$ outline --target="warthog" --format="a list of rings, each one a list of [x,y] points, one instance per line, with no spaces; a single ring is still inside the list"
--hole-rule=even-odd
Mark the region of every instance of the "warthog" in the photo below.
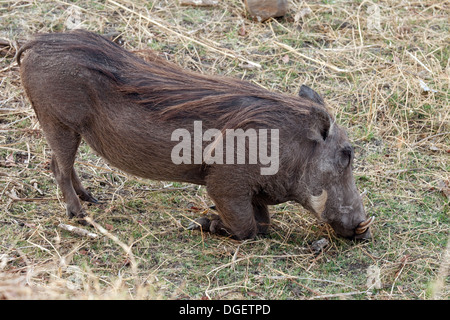
[[[83,220],[85,213],[79,200],[98,202],[82,185],[74,169],[76,153],[82,138],[102,157],[112,165],[133,175],[156,180],[176,181],[205,185],[209,195],[216,205],[218,214],[210,218],[203,217],[189,227],[200,227],[207,231],[230,235],[238,239],[254,238],[258,233],[266,233],[270,224],[268,206],[293,200],[312,212],[321,220],[330,224],[338,235],[350,238],[365,239],[370,238],[369,226],[374,219],[367,217],[352,174],[353,149],[345,132],[335,121],[318,93],[303,85],[298,96],[272,92],[251,83],[227,77],[205,75],[182,69],[153,53],[144,60],[99,35],[81,30],[71,32],[38,35],[19,50],[17,56],[23,85],[52,151],[51,168],[64,197],[68,216]],[[196,153],[195,146],[205,149],[209,142],[209,156],[218,155],[224,149],[223,140],[217,133],[226,133],[231,129],[241,129],[247,134],[271,129],[278,134],[267,138],[267,145],[258,145],[258,156],[267,147],[266,154],[276,155],[272,164],[275,170],[268,174],[262,174],[262,169],[269,164],[246,154],[241,162],[221,163]],[[183,161],[173,159],[175,150],[181,154],[190,151],[190,139],[188,149],[179,150],[180,138],[173,132],[182,132],[195,135],[193,124],[200,121],[203,134],[211,133],[207,139],[193,141],[195,155],[183,154]],[[249,151],[253,146],[244,135],[244,152]]]

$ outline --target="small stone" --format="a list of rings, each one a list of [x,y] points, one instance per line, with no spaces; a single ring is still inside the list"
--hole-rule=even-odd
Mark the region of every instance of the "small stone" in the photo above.
[[[245,0],[246,7],[251,16],[260,22],[262,22],[270,18],[279,17],[284,16],[286,13],[288,8],[288,4],[287,0]]]
[[[327,239],[323,238],[322,239],[315,241],[312,243],[311,248],[313,252],[318,253],[324,249],[329,243]]]

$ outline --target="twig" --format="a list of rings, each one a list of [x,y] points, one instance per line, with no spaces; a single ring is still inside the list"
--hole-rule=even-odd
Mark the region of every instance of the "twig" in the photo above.
[[[282,276],[265,276],[265,278],[273,279],[278,280],[276,279],[291,280],[289,279],[304,280],[313,281],[329,283],[335,284],[340,286],[344,286],[348,287],[352,289],[356,289],[355,288],[347,284],[340,282],[324,279],[311,278],[305,277],[301,277],[288,275],[284,275]],[[280,273],[278,270],[273,269],[274,271],[278,271]]]
[[[218,2],[217,0],[180,0],[180,5],[183,6],[206,7],[209,6],[215,6],[219,3]]]
[[[22,201],[27,202],[31,202],[48,201],[55,201],[59,199],[57,198],[23,198],[13,197],[15,196],[8,193],[7,194],[13,201],[18,202]]]
[[[397,280],[401,274],[408,261],[409,255],[406,255],[402,258],[401,263],[399,270],[396,273],[394,281],[393,281],[390,293],[390,296],[392,296],[395,285],[395,284]]]
[[[414,143],[413,143],[411,147],[414,147],[420,144],[421,144],[421,143],[433,138],[444,135],[449,135],[450,133],[449,131],[445,132],[444,132],[432,135],[418,141]]]
[[[367,294],[367,291],[352,291],[354,292],[349,292],[333,294],[328,294],[315,296],[310,299],[322,299],[339,297],[356,295],[357,294]]]
[[[291,52],[292,53],[297,55],[303,58],[311,61],[329,68],[335,71],[340,72],[344,72],[348,73],[353,71],[346,69],[342,69],[337,67],[333,65],[320,60],[315,59],[307,56],[290,46],[276,41],[273,41],[273,43]]]
[[[94,233],[88,231],[79,227],[72,226],[67,224],[60,223],[58,226],[58,227],[70,232],[71,232],[77,235],[85,237],[90,237],[88,238],[94,239],[98,238],[98,235]]]
[[[431,74],[434,73],[424,64],[416,57],[411,53],[409,51],[405,50],[407,54],[408,54],[418,63],[423,67]]]
[[[134,255],[132,251],[132,246],[130,246],[126,244],[121,241],[113,234],[109,232],[99,224],[92,219],[92,218],[88,216],[84,218],[88,223],[95,227],[99,232],[107,237],[117,244],[124,250],[126,255],[130,262],[132,271],[134,275],[137,275],[137,264]]]

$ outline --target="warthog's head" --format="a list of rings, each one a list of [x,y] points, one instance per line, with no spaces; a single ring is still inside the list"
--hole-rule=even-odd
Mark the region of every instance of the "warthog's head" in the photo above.
[[[303,201],[303,205],[312,212],[321,220],[331,225],[337,234],[343,237],[357,239],[371,239],[369,227],[374,221],[374,217],[368,218],[364,209],[361,196],[356,187],[352,169],[352,164],[354,156],[354,150],[350,143],[345,130],[336,124],[327,112],[318,108],[312,110],[313,123],[310,127],[308,137],[314,144],[313,151],[302,180],[308,187],[307,201]],[[303,85],[299,94],[323,106],[323,100],[315,91]]]

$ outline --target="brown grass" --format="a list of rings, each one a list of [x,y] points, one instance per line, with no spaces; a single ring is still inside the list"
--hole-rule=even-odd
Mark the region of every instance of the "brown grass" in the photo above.
[[[70,4],[64,1],[10,1],[0,2],[0,52],[0,299],[197,299],[201,298],[222,299],[449,299],[448,263],[450,171],[449,160],[449,93],[450,57],[449,2],[436,0],[410,1],[290,1],[290,11],[286,17],[261,24],[248,20],[242,0],[222,1],[214,7],[183,7],[176,1],[80,0]],[[35,33],[62,31],[77,25],[100,33],[119,32],[127,49],[139,51],[150,48],[182,66],[199,72],[229,75],[248,80],[271,90],[296,94],[303,83],[323,94],[341,124],[347,128],[356,149],[355,173],[359,189],[366,190],[365,209],[377,217],[373,242],[356,244],[337,238],[329,227],[321,224],[297,205],[290,203],[273,207],[273,224],[270,237],[241,242],[185,230],[189,222],[207,211],[211,203],[204,189],[191,185],[144,181],[115,170],[98,158],[83,144],[76,164],[83,181],[103,203],[85,207],[98,223],[95,240],[58,228],[59,223],[72,224],[64,216],[64,204],[49,169],[50,151],[43,138],[38,123],[21,87],[17,66],[13,58],[17,45]],[[321,252],[312,251],[312,243],[324,237],[329,243]]]

